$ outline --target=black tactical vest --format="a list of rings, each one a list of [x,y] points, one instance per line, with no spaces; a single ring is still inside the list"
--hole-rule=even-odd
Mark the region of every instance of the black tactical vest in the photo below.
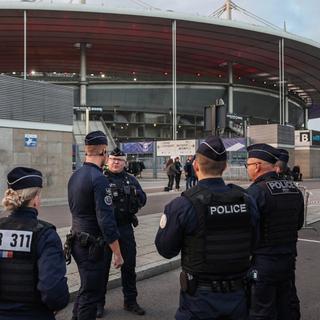
[[[217,193],[213,192],[208,189],[197,186],[182,194],[190,200],[197,212],[199,224],[198,228],[194,235],[186,236],[183,243],[181,252],[182,266],[185,271],[198,275],[209,280],[240,274],[244,275],[248,270],[250,263],[251,241],[252,229],[249,208],[248,204],[244,195],[246,193],[239,187],[232,187],[229,192]]]
[[[264,190],[266,197],[266,206],[260,211],[261,215],[261,230],[259,247],[265,247],[295,242],[297,241],[298,227],[299,211],[303,202],[303,198],[293,181],[283,180],[274,176],[262,180],[256,183]]]
[[[37,288],[38,277],[37,264],[37,243],[41,233],[50,228],[55,228],[54,226],[46,222],[39,220],[28,219],[23,217],[6,217],[0,219],[0,301],[24,303],[31,304],[41,304],[40,294]]]
[[[105,171],[104,173],[108,178],[110,182],[111,194],[112,196],[114,212],[118,227],[127,224],[131,224],[132,220],[132,215],[138,212],[139,208],[138,202],[139,204],[138,198],[136,194],[136,188],[131,182],[127,173],[124,173],[118,176],[109,171]]]

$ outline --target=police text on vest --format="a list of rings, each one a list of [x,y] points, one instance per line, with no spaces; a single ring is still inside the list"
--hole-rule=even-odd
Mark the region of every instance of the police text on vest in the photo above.
[[[225,214],[242,213],[246,213],[247,211],[247,209],[246,204],[235,204],[231,205],[227,205],[211,206],[209,208],[210,215],[211,215],[220,214],[218,215]]]

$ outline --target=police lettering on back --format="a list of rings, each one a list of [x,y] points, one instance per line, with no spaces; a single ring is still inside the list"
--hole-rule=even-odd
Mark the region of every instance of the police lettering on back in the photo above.
[[[266,184],[269,190],[272,195],[288,193],[299,193],[299,192],[294,182],[293,181],[283,180],[273,180],[275,181],[270,181],[266,182]]]
[[[220,215],[225,214],[230,214],[247,213],[247,208],[246,204],[235,204],[231,205],[227,205],[211,206],[209,207],[209,211],[210,215],[214,215],[216,214]]]

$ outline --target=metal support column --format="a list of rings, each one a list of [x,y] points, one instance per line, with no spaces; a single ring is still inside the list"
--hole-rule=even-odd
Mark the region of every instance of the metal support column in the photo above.
[[[229,62],[228,65],[228,113],[233,114],[234,110],[233,103],[234,99],[233,98],[233,69],[232,62]]]
[[[86,134],[90,132],[89,123],[89,107],[87,106],[86,95],[87,86],[86,65],[86,50],[87,44],[85,43],[80,43],[80,106],[86,108],[85,118],[86,124]]]
[[[27,78],[27,13],[25,9],[24,12],[24,74],[24,80],[28,79]]]
[[[308,113],[308,108],[305,107],[304,110],[304,129],[308,129],[308,115],[309,111]]]
[[[286,86],[285,84],[284,69],[284,39],[282,38],[283,39],[279,39],[279,124],[285,124],[286,121],[287,123],[288,117],[286,114],[287,112],[285,104],[285,98],[286,94],[285,90]]]
[[[176,102],[177,94],[176,71],[176,21],[175,19],[172,23],[172,91],[172,98],[173,96],[172,103],[172,114],[173,118],[172,135],[172,139],[175,140],[177,139],[177,100]]]

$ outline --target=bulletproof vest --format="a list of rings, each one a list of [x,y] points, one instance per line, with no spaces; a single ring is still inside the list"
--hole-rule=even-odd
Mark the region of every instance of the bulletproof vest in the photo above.
[[[295,242],[297,241],[298,227],[299,212],[303,198],[293,181],[284,180],[276,177],[264,179],[256,183],[264,190],[266,197],[266,203],[264,207],[260,209],[261,217],[260,223],[261,229],[259,247],[265,247]]]
[[[39,291],[37,289],[38,276],[37,261],[37,245],[40,234],[50,228],[54,228],[54,226],[46,222],[39,220],[35,220],[22,217],[6,217],[0,219],[0,301],[14,302],[32,304],[42,304]]]
[[[124,173],[121,175],[117,176],[110,172],[111,171],[106,171],[105,174],[108,178],[110,182],[110,186],[113,203],[114,211],[118,226],[132,223],[132,215],[138,212],[139,208],[139,200],[136,194],[136,188],[131,182],[129,178],[128,174]]]
[[[197,213],[199,225],[197,231],[192,235],[187,235],[184,239],[181,252],[182,266],[185,271],[210,279],[239,274],[245,274],[249,267],[250,262],[251,240],[251,224],[249,208],[245,195],[245,191],[239,187],[230,188],[230,191],[218,193],[202,187],[197,186],[188,190],[182,194],[190,200]]]

